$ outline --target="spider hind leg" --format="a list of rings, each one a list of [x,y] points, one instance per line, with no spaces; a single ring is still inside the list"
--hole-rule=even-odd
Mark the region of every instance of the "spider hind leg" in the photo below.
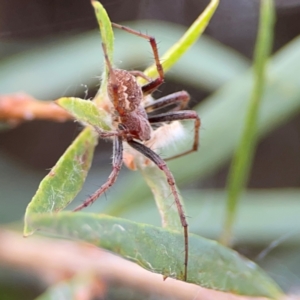
[[[132,140],[126,142],[136,150],[148,158],[158,166],[164,173],[166,177],[172,193],[173,195],[178,212],[182,226],[184,230],[184,249],[185,253],[184,268],[184,281],[188,280],[187,279],[188,254],[188,225],[182,204],[181,203],[177,189],[176,190],[175,180],[165,161],[157,154],[152,150],[146,146],[140,143]]]

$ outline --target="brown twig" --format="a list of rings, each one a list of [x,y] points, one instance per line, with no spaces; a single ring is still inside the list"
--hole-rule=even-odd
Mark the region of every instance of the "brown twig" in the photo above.
[[[21,122],[35,120],[49,120],[58,122],[62,122],[73,119],[72,116],[53,102],[51,101],[40,101],[35,99],[29,95],[22,93],[18,93],[14,94],[0,95],[0,122],[4,122],[8,123],[12,125],[16,125]]]
[[[109,253],[92,246],[82,243],[34,237],[23,239],[21,233],[3,230],[0,230],[0,264],[5,264],[11,267],[33,271],[36,273],[49,284],[57,283],[61,280],[70,278],[75,275],[84,274],[94,274],[98,280],[119,285],[149,294],[155,294],[162,297],[169,297],[173,299],[230,300],[248,300],[252,299],[261,300],[266,298],[258,298],[244,297],[202,288],[198,286],[179,281],[169,278],[164,281],[161,275],[155,274],[145,270],[135,264]]]

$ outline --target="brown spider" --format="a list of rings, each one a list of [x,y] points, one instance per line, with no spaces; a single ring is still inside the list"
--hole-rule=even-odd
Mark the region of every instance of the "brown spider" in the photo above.
[[[171,122],[177,120],[181,120],[194,119],[194,142],[191,149],[170,158],[169,159],[188,154],[198,149],[199,137],[200,119],[195,111],[181,109],[185,108],[190,98],[188,93],[184,91],[179,92],[160,98],[145,106],[143,101],[145,96],[150,94],[158,88],[164,81],[164,75],[163,68],[160,62],[155,38],[141,33],[124,26],[112,23],[113,26],[148,40],[152,48],[159,77],[153,80],[147,77],[141,71],[128,71],[120,69],[114,69],[107,55],[106,45],[102,43],[106,63],[108,70],[108,96],[114,107],[114,113],[117,119],[117,128],[115,131],[107,132],[97,129],[100,137],[103,138],[113,137],[113,169],[107,181],[93,194],[73,211],[78,211],[92,204],[101,195],[114,184],[120,171],[123,161],[123,142],[125,142],[133,148],[142,154],[159,167],[165,174],[176,204],[179,215],[184,231],[184,245],[185,249],[184,270],[184,278],[185,282],[187,278],[188,254],[188,226],[184,212],[179,197],[174,178],[165,162],[161,157],[143,143],[151,139],[153,131],[151,124],[156,123]],[[147,112],[151,112],[171,105],[174,107],[171,111],[154,115],[148,116]],[[136,77],[143,77],[148,83],[142,86],[137,83]]]

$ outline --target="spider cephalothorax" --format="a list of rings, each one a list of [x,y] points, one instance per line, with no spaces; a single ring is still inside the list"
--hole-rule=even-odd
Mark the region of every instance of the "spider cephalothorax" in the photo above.
[[[135,138],[141,141],[146,141],[150,139],[151,135],[151,127],[145,109],[142,104],[143,98],[143,93],[141,88],[138,84],[135,76],[128,71],[120,69],[113,69],[109,66],[108,89],[108,95],[113,104],[115,109],[119,116],[120,122],[128,131],[132,136],[132,138]]]
[[[164,74],[162,66],[160,62],[156,43],[154,38],[131,29],[117,24],[112,23],[114,27],[121,29],[138,36],[146,39],[150,42],[154,55],[156,66],[159,76],[153,80],[147,77],[141,71],[128,71],[120,69],[114,69],[108,57],[105,44],[102,44],[108,73],[108,83],[107,87],[109,100],[111,101],[116,119],[116,130],[109,132],[105,132],[97,128],[100,137],[105,138],[113,138],[113,169],[107,181],[93,194],[74,210],[77,211],[93,203],[102,194],[113,185],[117,178],[123,162],[123,142],[127,142],[128,145],[143,155],[159,167],[165,174],[176,204],[181,223],[184,229],[184,243],[185,253],[183,279],[187,280],[188,252],[188,226],[176,187],[174,178],[167,166],[166,162],[156,153],[151,148],[147,146],[151,139],[155,139],[160,131],[153,132],[151,124],[153,124],[191,119],[195,120],[194,131],[194,142],[191,149],[170,158],[173,158],[181,156],[197,150],[199,138],[200,119],[195,111],[187,110],[183,110],[186,106],[189,100],[189,96],[187,92],[183,91],[172,94],[150,102],[145,106],[144,97],[149,95],[159,87],[164,82]],[[164,113],[154,114],[155,110],[171,106],[171,111]],[[137,83],[136,77],[142,77],[148,82],[142,86]],[[151,112],[151,116],[147,114]]]

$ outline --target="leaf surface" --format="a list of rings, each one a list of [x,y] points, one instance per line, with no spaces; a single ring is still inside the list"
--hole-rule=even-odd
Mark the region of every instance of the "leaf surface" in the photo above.
[[[104,215],[81,213],[62,212],[55,215],[32,215],[30,219],[31,226],[45,233],[61,237],[85,241],[114,252],[138,264],[147,270],[170,277],[179,279],[183,279],[183,237],[181,233],[144,224],[137,223]],[[216,242],[191,234],[190,239],[188,282],[193,283],[209,288],[238,294],[254,296],[263,296],[277,298],[281,295],[281,291],[273,281],[254,263],[242,257],[236,252],[221,245]]]
[[[66,97],[56,100],[57,104],[66,110],[72,115],[73,115],[75,119],[92,126],[100,128],[104,130],[110,130],[111,125],[110,124],[110,118],[107,112],[102,109],[97,107],[94,102],[78,98],[70,97]]]
[[[86,127],[79,135],[66,151],[49,173],[41,182],[36,193],[27,207],[25,215],[25,222],[24,235],[26,236],[32,234],[34,230],[28,223],[28,219],[33,215],[44,213],[50,213],[50,215],[63,209],[70,203],[81,189],[92,161],[94,149],[97,143],[97,136],[92,128]]]

